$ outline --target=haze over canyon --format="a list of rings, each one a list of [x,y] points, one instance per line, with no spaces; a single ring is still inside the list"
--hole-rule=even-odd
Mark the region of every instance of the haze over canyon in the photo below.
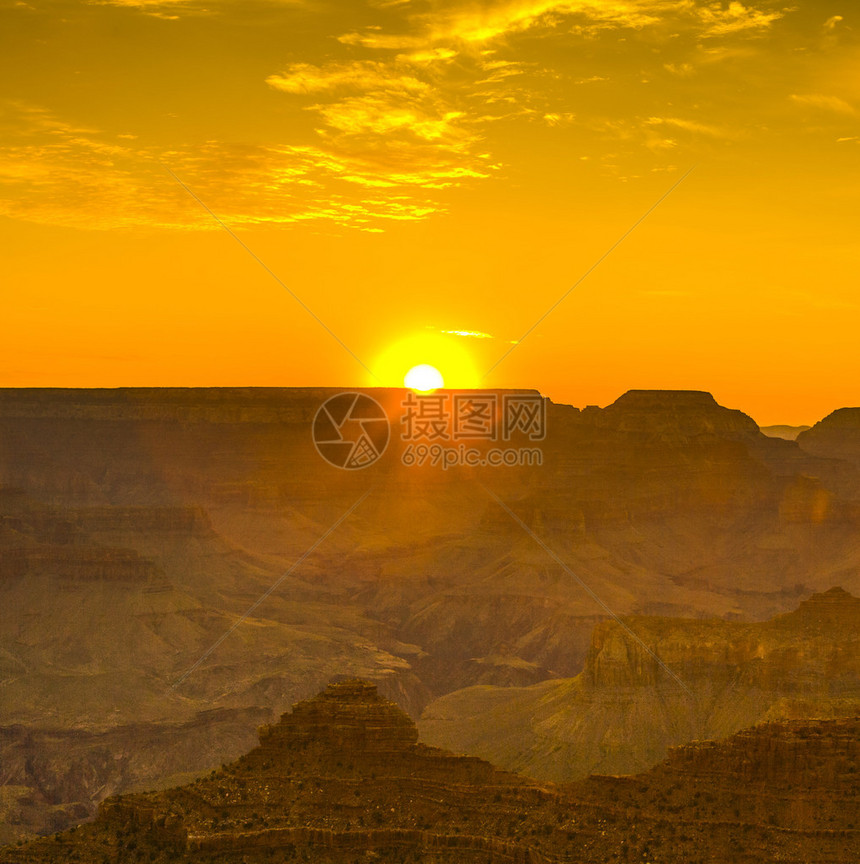
[[[589,783],[576,795],[604,799],[588,776],[677,771],[687,743],[709,739],[728,749],[760,737],[844,741],[860,702],[860,408],[841,408],[808,429],[765,435],[751,418],[698,391],[630,391],[606,408],[576,408],[547,401],[541,465],[504,467],[405,465],[396,411],[404,391],[368,389],[392,418],[391,443],[377,463],[358,471],[339,470],[322,459],[310,438],[314,416],[335,389],[157,389],[0,390],[0,842],[63,830],[90,817],[110,796],[181,786],[254,748],[258,728],[343,676],[367,680],[415,722],[420,740],[533,778],[506,779],[502,784]],[[790,763],[780,763],[781,781],[790,784]],[[760,804],[757,824],[767,825],[768,805]]]

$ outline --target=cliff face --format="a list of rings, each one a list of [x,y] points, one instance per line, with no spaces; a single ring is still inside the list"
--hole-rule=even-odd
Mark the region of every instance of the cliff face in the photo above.
[[[645,774],[634,777],[591,777],[573,787],[579,800],[608,807],[607,821],[615,824],[615,838],[626,834],[619,820],[633,816],[638,824],[654,820],[658,826],[677,821],[686,826],[667,842],[665,831],[652,829],[644,845],[655,860],[682,861],[685,846],[691,861],[847,861],[858,856],[857,810],[860,787],[856,773],[860,754],[860,718],[842,720],[769,722],[741,732],[722,742],[698,742],[671,750],[668,759]],[[698,835],[695,851],[688,843]]]
[[[518,864],[576,864],[648,860],[679,864],[693,862],[752,864],[777,860],[815,864],[853,862],[860,851],[859,719],[764,725],[737,735],[724,744],[696,744],[672,752],[666,762],[640,777],[596,777],[565,787],[538,784],[474,758],[456,756],[415,743],[415,726],[396,706],[381,698],[368,682],[343,679],[261,732],[261,745],[236,762],[190,784],[161,792],[129,795],[104,801],[95,821],[66,834],[0,852],[10,864],[142,862],[308,861],[347,864],[359,857],[382,862],[514,862]]]
[[[91,389],[39,388],[0,389],[0,413],[5,418],[39,420],[43,421],[72,420],[121,422],[132,421],[165,421],[175,423],[241,424],[283,422],[311,422],[319,404],[332,392],[327,388],[217,388],[137,388]]]
[[[799,434],[797,440],[803,449],[817,456],[827,458],[848,460],[855,463],[860,463],[860,408],[842,408],[835,411],[809,429]]]
[[[621,622],[607,621],[597,624],[584,671],[577,678],[547,682],[525,688],[469,688],[444,696],[426,708],[419,724],[425,741],[457,751],[474,753],[506,767],[550,780],[572,780],[593,772],[628,773],[644,769],[664,758],[669,747],[698,738],[720,739],[763,720],[782,718],[851,716],[860,712],[860,600],[837,588],[808,599],[795,611],[761,623],[628,617]]]
[[[161,574],[153,562],[143,558],[134,550],[97,547],[58,548],[54,546],[29,546],[17,548],[8,548],[4,551],[0,573],[0,579],[24,578],[31,574],[49,574],[63,580],[78,582],[124,581],[131,582],[155,582]]]
[[[686,682],[709,681],[714,683],[742,681],[763,690],[772,687],[800,695],[807,690],[811,695],[846,692],[860,686],[860,651],[853,650],[860,642],[860,600],[838,587],[806,599],[795,611],[762,623],[729,622],[715,619],[698,621],[631,617],[625,620],[628,630],[615,621],[603,621],[596,627],[584,675],[590,687],[610,689],[617,687],[650,687],[667,682],[666,665]],[[643,642],[633,641],[630,630]]]
[[[603,411],[594,414],[594,423],[599,427],[653,438],[667,442],[677,442],[703,435],[716,436],[730,440],[758,437],[759,429],[754,420],[740,411],[726,409],[718,405],[710,393],[699,391],[662,391],[630,390]]]

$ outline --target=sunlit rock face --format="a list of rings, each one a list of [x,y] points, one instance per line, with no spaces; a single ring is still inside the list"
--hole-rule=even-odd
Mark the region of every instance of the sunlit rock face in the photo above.
[[[430,743],[457,751],[474,753],[504,767],[547,780],[564,781],[579,779],[590,773],[631,773],[644,770],[666,757],[669,748],[696,739],[721,739],[764,720],[810,717],[848,717],[860,715],[860,600],[838,587],[805,600],[798,609],[765,622],[745,623],[714,619],[691,620],[630,616],[620,621],[604,621],[596,625],[585,667],[577,678],[546,681],[530,687],[475,687],[453,692],[428,705],[420,721],[421,736]]]

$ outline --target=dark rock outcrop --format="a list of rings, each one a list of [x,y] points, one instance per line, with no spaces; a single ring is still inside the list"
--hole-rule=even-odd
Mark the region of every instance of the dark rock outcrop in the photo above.
[[[418,737],[414,723],[395,705],[379,696],[375,684],[359,680],[347,680],[333,683],[324,691],[312,699],[297,704],[291,713],[284,716],[279,724],[260,729],[260,746],[262,751],[275,753],[311,742],[323,743],[328,748],[350,752],[382,754],[402,752],[415,743]]]
[[[860,719],[760,725],[721,744],[701,742],[673,751],[665,763],[638,777],[595,777],[571,786],[540,785],[473,758],[456,756],[415,743],[412,723],[396,706],[383,700],[368,682],[346,680],[334,684],[261,733],[261,745],[234,763],[188,785],[158,793],[134,794],[104,801],[96,821],[60,836],[1,851],[4,864],[180,862],[228,862],[305,861],[346,864],[360,857],[390,864],[403,861],[538,864],[605,864],[622,861],[656,860],[670,864],[734,862],[738,864],[764,864],[775,860],[808,864],[850,864],[860,852],[860,777]]]
[[[727,409],[719,405],[709,392],[697,391],[630,390],[602,411],[593,415],[595,424],[603,428],[657,438],[664,441],[678,441],[702,435],[718,436],[730,440],[759,436],[759,429],[754,420],[740,411]]]
[[[860,407],[838,409],[807,430],[799,434],[796,440],[804,450],[819,457],[848,460],[855,463],[860,463]]]

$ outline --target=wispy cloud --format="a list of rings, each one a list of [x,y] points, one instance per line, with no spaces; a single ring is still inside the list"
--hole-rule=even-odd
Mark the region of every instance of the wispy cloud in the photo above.
[[[231,0],[82,0],[86,5],[95,6],[112,6],[133,9],[146,15],[169,20],[177,20],[184,14],[204,15],[214,13],[219,7],[223,8],[231,5]],[[308,5],[309,0],[269,0],[272,4],[301,7]]]
[[[564,18],[575,16],[597,24],[638,28],[658,21],[652,10],[653,6],[666,8],[666,3],[623,2],[623,0],[531,0],[507,0],[507,2],[488,4],[458,4],[420,16],[425,21],[430,39],[461,41],[468,43],[481,43],[534,28],[555,28],[561,25]]]
[[[339,90],[381,91],[403,93],[421,93],[430,89],[430,85],[411,75],[398,73],[394,65],[376,61],[360,61],[351,63],[338,63],[321,66],[304,63],[291,64],[284,73],[270,75],[266,80],[269,85],[286,93],[297,94],[332,92]]]
[[[427,46],[427,40],[418,35],[398,34],[385,34],[369,27],[365,32],[351,32],[338,36],[338,41],[345,45],[360,46],[367,48],[389,50],[417,49],[424,50]]]
[[[570,112],[552,112],[543,114],[543,119],[546,124],[552,127],[566,126],[574,122],[576,115]]]
[[[782,18],[787,10],[763,10],[737,2],[730,2],[727,7],[718,1],[697,7],[696,12],[704,26],[703,35],[707,37],[727,36],[744,32],[759,32],[769,30],[775,22]]]
[[[374,93],[351,97],[332,103],[311,106],[311,110],[317,111],[329,127],[352,136],[372,135],[377,136],[406,133],[424,141],[462,142],[468,134],[456,126],[456,121],[463,116],[463,111],[445,110],[445,106],[439,106],[415,100],[403,100],[386,94]]]
[[[569,32],[587,35],[611,28],[643,29],[673,22],[677,27],[697,29],[704,38],[767,30],[782,17],[788,9],[764,9],[738,2],[696,2],[692,0],[503,0],[491,3],[455,1],[434,4],[431,10],[407,14],[413,29],[408,33],[389,34],[370,28],[341,35],[340,40],[346,44],[382,49],[399,49],[420,45],[476,46],[530,30]]]
[[[84,0],[87,6],[110,6],[121,7],[135,10],[145,15],[171,21],[179,20],[182,14],[186,14],[193,11],[197,14],[209,12],[203,4],[196,3],[195,0]]]
[[[673,117],[650,117],[644,123],[649,126],[670,126],[691,133],[704,135],[717,138],[724,138],[735,137],[727,130],[718,126],[688,119]]]
[[[467,338],[482,339],[493,339],[494,337],[490,334],[481,331],[461,330],[440,330],[441,333],[449,335],[454,335]]]
[[[438,70],[427,68],[435,64],[444,68],[455,52],[435,49],[399,55],[382,60],[357,60],[347,63],[331,63],[319,66],[299,62],[265,79],[271,87],[295,99],[300,107],[317,115],[322,123],[316,130],[322,149],[364,169],[344,171],[340,179],[370,188],[419,187],[438,190],[489,177],[494,166],[481,146],[482,139],[469,115],[469,96],[441,82]]]
[[[0,149],[0,214],[32,221],[86,228],[162,227],[205,230],[217,227],[199,208],[192,206],[163,168],[168,165],[215,212],[231,225],[325,223],[372,231],[384,230],[386,223],[421,220],[446,209],[431,194],[436,190],[457,184],[469,176],[484,176],[433,153],[424,153],[422,162],[412,153],[408,170],[394,170],[374,159],[312,146],[244,144],[216,141],[170,149],[141,145],[95,130],[77,128],[34,106],[7,105],[3,123],[9,142]]]
[[[435,47],[414,51],[408,54],[401,54],[396,57],[397,62],[421,66],[450,61],[458,56],[458,52],[450,48],[442,47]]]
[[[791,94],[790,99],[795,103],[800,105],[840,114],[853,116],[857,114],[857,109],[846,101],[838,97],[832,95],[816,94]]]
[[[688,62],[681,62],[679,63],[667,63],[663,65],[664,69],[672,74],[681,78],[688,78],[695,74],[696,71],[694,66]]]

